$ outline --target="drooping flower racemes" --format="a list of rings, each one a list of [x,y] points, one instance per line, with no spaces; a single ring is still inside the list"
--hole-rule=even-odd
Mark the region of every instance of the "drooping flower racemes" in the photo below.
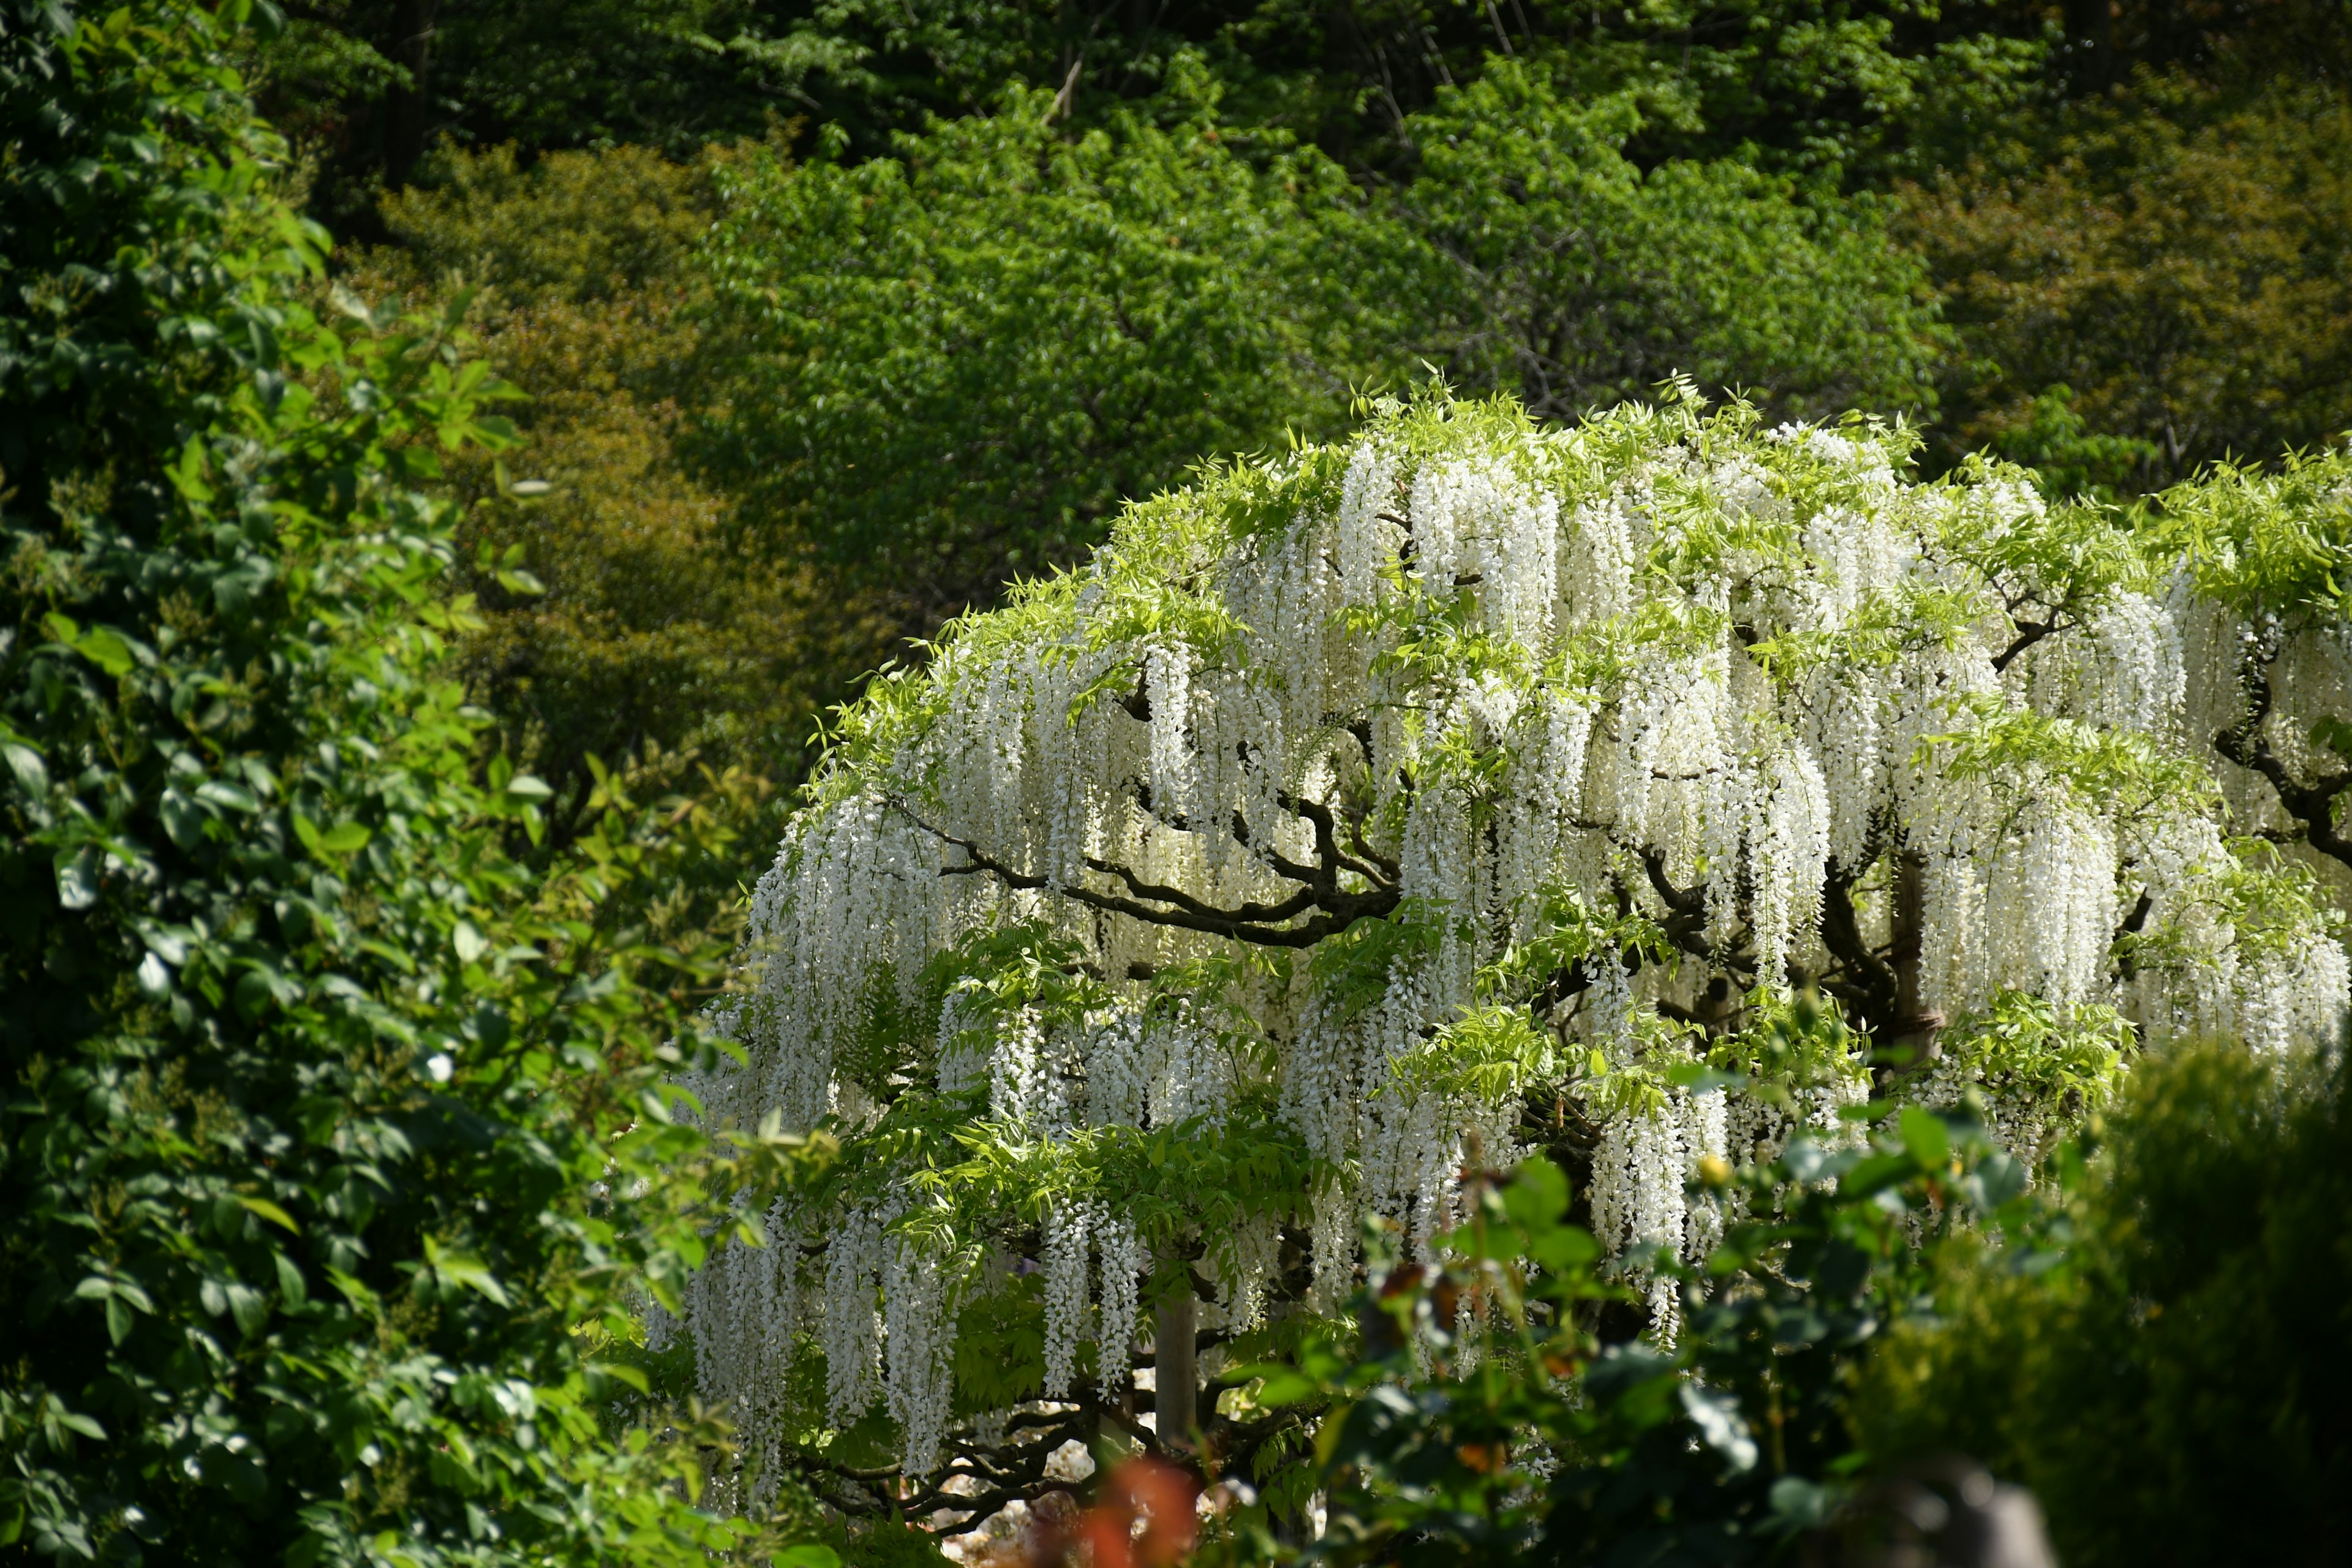
[[[1708,1248],[1724,1217],[1685,1189],[1697,1160],[1757,1155],[1874,1089],[1937,1101],[1977,1091],[2021,1153],[2102,1094],[2136,1040],[2227,1030],[2266,1050],[2330,1033],[2346,1001],[2346,961],[2312,873],[2270,844],[2232,838],[2210,736],[2208,666],[2235,657],[2230,613],[2110,513],[2048,504],[2021,471],[1984,463],[1932,485],[1906,480],[1907,432],[1872,421],[1779,428],[1678,395],[1553,428],[1503,403],[1383,403],[1354,440],[1228,466],[1129,510],[1091,562],[950,627],[922,667],[886,673],[853,708],[758,892],[740,988],[718,1010],[740,1053],[690,1084],[711,1122],[834,1128],[845,1154],[827,1184],[768,1215],[772,1247],[723,1248],[693,1286],[687,1318],[705,1392],[751,1417],[755,1485],[785,1464],[783,1389],[794,1355],[823,1354],[824,1423],[887,1413],[913,1506],[972,1510],[1043,1486],[1042,1452],[1097,1419],[1140,1435],[1160,1394],[1132,1375],[1161,1334],[1199,1331],[1209,1355],[1345,1298],[1368,1212],[1424,1256],[1455,1219],[1464,1169],[1540,1146],[1583,1178],[1593,1228],[1626,1258]],[[1705,1063],[1766,1076],[1774,1093],[1711,1088]],[[1216,1451],[1243,1464],[1264,1436],[1240,1414]],[[1844,1032],[1775,1027],[1819,996]],[[1030,1446],[974,1445],[1018,1405]]]

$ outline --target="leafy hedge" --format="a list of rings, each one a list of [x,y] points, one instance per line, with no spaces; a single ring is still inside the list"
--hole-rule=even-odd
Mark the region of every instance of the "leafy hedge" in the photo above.
[[[9,568],[0,634],[0,1556],[191,1563],[698,1562],[747,1536],[687,1504],[698,1472],[692,1441],[608,1440],[604,1413],[636,1373],[598,1365],[589,1348],[627,1334],[633,1291],[666,1293],[701,1254],[694,1208],[706,1184],[745,1174],[670,1118],[656,1092],[687,973],[596,922],[615,886],[693,837],[693,818],[650,840],[611,799],[580,856],[537,878],[512,853],[540,833],[541,784],[479,755],[482,727],[445,662],[470,604],[438,593],[456,518],[428,492],[442,452],[509,442],[485,366],[466,362],[457,320],[321,320],[323,236],[279,198],[283,153],[221,54],[246,10],[145,0],[100,17],[50,0],[9,0],[0,14],[0,516]]]

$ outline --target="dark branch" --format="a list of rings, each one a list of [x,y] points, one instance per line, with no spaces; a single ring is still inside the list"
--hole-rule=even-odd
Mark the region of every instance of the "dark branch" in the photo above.
[[[1163,926],[1202,932],[1257,945],[1306,949],[1362,920],[1383,917],[1394,910],[1400,898],[1397,888],[1380,879],[1365,892],[1348,892],[1338,886],[1338,865],[1298,869],[1305,883],[1299,892],[1278,903],[1252,902],[1230,910],[1208,904],[1178,889],[1144,881],[1129,868],[1087,856],[1087,868],[1119,879],[1131,896],[1122,897],[1076,884],[1052,885],[1046,878],[1018,872],[972,843],[929,824],[898,801],[890,805],[925,832],[965,854],[966,864],[941,868],[942,876],[986,874],[1018,890],[1051,890],[1085,906]],[[1286,923],[1312,910],[1316,912],[1301,925]]]
[[[1704,889],[1676,888],[1666,874],[1663,853],[1651,847],[1627,846],[1642,863],[1651,886],[1669,912],[1660,926],[1675,949],[1710,963],[1718,957],[1704,935],[1706,917]]]
[[[1866,1033],[1878,1039],[1892,1039],[1896,1025],[1899,983],[1895,968],[1871,949],[1860,931],[1858,916],[1851,898],[1851,879],[1833,875],[1825,881],[1821,928],[1822,944],[1842,967],[1839,975],[1823,977],[1823,988],[1852,1010]]]
[[[2042,622],[2017,621],[2018,635],[2008,647],[1993,658],[1992,667],[1997,673],[2004,672],[2011,663],[2026,650],[2062,628],[2059,617],[2054,612],[2049,621]]]
[[[2261,733],[2273,706],[2273,693],[2265,669],[2276,648],[2250,657],[2240,676],[2249,701],[2247,715],[2235,725],[2215,733],[2212,743],[2217,752],[2229,761],[2263,775],[2272,785],[2285,810],[2302,826],[2305,840],[2315,849],[2352,868],[2352,840],[2338,833],[2334,814],[2337,800],[2352,784],[2352,771],[2338,770],[2307,784],[2298,780]]]

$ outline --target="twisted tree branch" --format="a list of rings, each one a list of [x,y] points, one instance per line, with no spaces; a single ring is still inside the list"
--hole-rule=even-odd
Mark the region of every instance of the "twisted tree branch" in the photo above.
[[[2338,832],[2335,819],[2336,802],[2352,784],[2352,771],[2338,770],[2307,784],[2298,781],[2261,732],[2273,707],[2273,692],[2265,670],[2276,649],[2272,647],[2266,653],[2249,658],[2239,677],[2249,700],[2249,711],[2237,724],[2216,732],[2211,744],[2224,759],[2261,774],[2271,784],[2284,808],[2302,827],[2305,840],[2314,848],[2352,868],[2352,840]]]
[[[1127,889],[1128,897],[1019,871],[970,841],[929,823],[901,802],[893,799],[888,804],[926,834],[964,853],[965,864],[942,867],[942,876],[985,874],[1015,889],[1051,891],[1090,908],[1172,928],[1195,931],[1257,945],[1306,949],[1362,920],[1384,917],[1397,907],[1401,893],[1390,879],[1338,852],[1335,840],[1318,828],[1318,866],[1306,867],[1273,856],[1272,869],[1300,885],[1299,891],[1277,903],[1252,902],[1230,909],[1212,905],[1180,889],[1146,881],[1128,867],[1088,855],[1084,861],[1089,870],[1116,879]],[[1339,883],[1341,870],[1352,872],[1371,885],[1362,891],[1349,891]],[[1312,911],[1312,917],[1300,925],[1287,923]]]

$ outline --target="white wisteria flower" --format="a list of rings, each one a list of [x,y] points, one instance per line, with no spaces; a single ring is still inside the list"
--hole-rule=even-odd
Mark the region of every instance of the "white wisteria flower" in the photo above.
[[[1547,428],[1506,404],[1386,403],[1353,441],[1232,466],[1129,510],[1091,562],[950,627],[927,665],[886,673],[854,708],[757,891],[739,984],[715,1015],[741,1054],[689,1081],[710,1122],[831,1129],[844,1151],[831,1175],[768,1218],[780,1250],[721,1247],[693,1289],[687,1320],[706,1397],[730,1400],[770,1465],[781,1426],[887,1414],[909,1487],[892,1505],[955,1510],[1034,1493],[1046,1455],[1094,1419],[1143,1434],[1159,1389],[1136,1377],[1170,1333],[1267,1346],[1286,1318],[1338,1310],[1370,1215],[1425,1258],[1460,1217],[1465,1175],[1543,1147],[1581,1180],[1594,1232],[1634,1270],[1660,1247],[1703,1257],[1725,1219],[1688,1183],[1703,1157],[1756,1158],[1877,1090],[1936,1100],[1977,1092],[2022,1154],[2104,1093],[2134,1047],[2183,1032],[2230,1029],[2262,1049],[2328,1036],[2346,1004],[2346,960],[2309,856],[2236,835],[2293,819],[2248,795],[2272,752],[2269,688],[2249,731],[2248,648],[2298,694],[2351,687],[2343,636],[2266,624],[2189,553],[2098,510],[2048,504],[2021,471],[1981,463],[1936,484],[1907,480],[1908,433],[1872,420],[1773,430],[1682,395]],[[1823,997],[1849,1044],[1769,1064],[1754,1045],[1802,992]],[[824,1411],[783,1408],[793,1356],[822,1356]],[[1769,1098],[1696,1075],[1701,1065],[1780,1074]]]

